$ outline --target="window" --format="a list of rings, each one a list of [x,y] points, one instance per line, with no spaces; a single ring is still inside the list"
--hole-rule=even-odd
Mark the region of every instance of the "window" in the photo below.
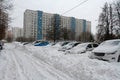
[[[75,43],[73,46],[73,47],[78,45],[80,43]]]
[[[92,48],[92,45],[90,44],[88,44],[87,48]]]

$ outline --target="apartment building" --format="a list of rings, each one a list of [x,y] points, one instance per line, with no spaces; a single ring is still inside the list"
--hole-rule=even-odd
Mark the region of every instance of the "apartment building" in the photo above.
[[[58,15],[60,14],[55,14],[47,13],[42,11],[26,10],[24,14],[24,37],[29,38],[31,37],[36,39],[37,40],[46,40],[47,34],[47,29],[51,29],[49,28],[53,26],[52,23],[54,19],[53,20],[53,16],[56,20],[56,34],[58,37],[60,32],[59,29],[62,28],[66,28],[72,31],[75,38],[77,40],[81,33],[84,32],[91,32],[91,22],[89,21],[87,21],[83,19],[78,19],[73,17],[69,17]]]
[[[24,14],[24,37],[27,38],[33,38],[37,39],[37,33],[38,19],[37,21],[38,17],[38,13],[36,11],[30,10],[26,10]]]
[[[61,27],[64,28],[70,29],[70,23],[71,25],[70,19],[72,18],[69,17],[61,16]]]

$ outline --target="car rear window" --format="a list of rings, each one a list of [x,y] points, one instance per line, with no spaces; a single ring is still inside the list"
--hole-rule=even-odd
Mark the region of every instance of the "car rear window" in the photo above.
[[[92,45],[90,44],[89,43],[87,47],[89,48],[92,48]]]

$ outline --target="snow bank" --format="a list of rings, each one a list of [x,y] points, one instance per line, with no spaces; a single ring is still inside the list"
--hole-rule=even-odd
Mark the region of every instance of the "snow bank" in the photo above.
[[[54,66],[55,68],[60,70],[61,71],[62,71],[67,74],[71,77],[75,79],[73,80],[119,80],[120,78],[120,67],[119,69],[120,63],[110,63],[103,61],[102,61],[95,59],[89,59],[88,56],[90,53],[80,54],[75,54],[71,55],[71,54],[66,55],[65,56],[63,52],[59,52],[55,49],[57,48],[53,48],[49,46],[45,47],[38,47],[30,46],[26,46],[26,48],[30,53],[31,54],[38,59],[43,61],[48,64]]]
[[[15,43],[17,42],[10,44],[5,44],[5,51],[4,49],[1,53],[0,51],[0,80],[5,80],[9,80],[9,77],[12,77],[16,80],[14,77],[14,76],[9,76],[12,75],[16,75],[15,78],[19,74],[16,74],[17,70],[18,69],[12,69],[14,68],[14,64],[8,63],[13,61],[13,59],[11,58],[10,60],[10,57],[12,57],[15,58],[11,55],[12,53],[11,51],[10,55],[7,50],[8,50],[12,47],[17,51],[18,49],[18,54],[20,59],[19,63],[23,63],[26,67],[25,70],[27,69],[28,73],[30,69],[34,70],[32,71],[36,73],[38,73],[34,71],[35,69],[33,68],[28,68],[28,69],[26,68],[30,66],[28,64],[32,64],[36,65],[36,63],[32,63],[30,59],[26,60],[28,59],[24,56],[26,56],[25,54],[29,54],[28,55],[33,57],[40,62],[42,61],[43,62],[48,65],[53,67],[57,70],[61,71],[61,72],[66,74],[71,78],[74,80],[120,80],[120,67],[119,69],[120,63],[113,62],[111,63],[103,61],[102,61],[95,59],[89,59],[90,52],[88,52],[84,54],[69,54],[65,55],[64,52],[61,52],[57,51],[57,47],[46,46],[42,47],[38,47],[31,45],[23,45],[20,43]],[[7,74],[6,76],[8,76],[9,75],[8,79],[7,77],[4,79],[3,73],[4,75],[4,70],[8,70],[5,72],[9,72],[10,73],[5,73]],[[24,54],[25,55],[20,55],[22,51]],[[24,64],[24,63],[24,60],[26,63],[27,64]],[[11,71],[13,71],[12,74],[10,72]],[[30,73],[28,74],[32,75],[32,73]],[[7,45],[11,45],[12,46],[7,46]],[[33,74],[36,76],[38,75]],[[9,54],[9,56],[6,55]],[[24,58],[24,59],[21,58],[25,57]],[[15,73],[14,70],[15,70],[16,70]],[[7,66],[9,67],[4,67]],[[20,80],[19,77],[18,79]],[[37,67],[39,67],[38,65]],[[16,58],[17,60],[17,57]],[[9,60],[6,60],[7,59]],[[7,62],[8,61],[10,62]],[[5,68],[7,69],[4,69]],[[21,73],[22,75],[22,72]]]

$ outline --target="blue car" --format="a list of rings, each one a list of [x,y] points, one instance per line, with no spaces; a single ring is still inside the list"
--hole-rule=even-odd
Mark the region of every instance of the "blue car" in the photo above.
[[[50,42],[44,41],[37,43],[33,46],[47,46],[49,43]]]

